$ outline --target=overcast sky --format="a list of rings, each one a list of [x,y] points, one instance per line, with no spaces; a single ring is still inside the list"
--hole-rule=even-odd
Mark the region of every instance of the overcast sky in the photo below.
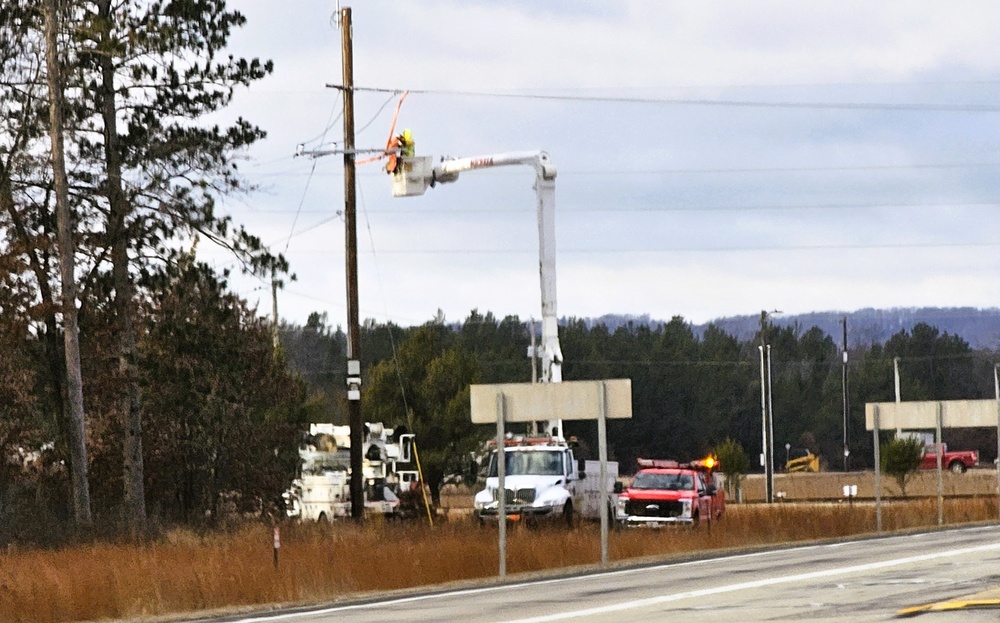
[[[545,150],[556,166],[556,259],[559,316],[646,315],[665,320],[678,315],[692,322],[777,309],[788,313],[922,306],[1000,307],[1000,153],[1000,13],[995,2],[873,2],[825,1],[634,2],[420,0],[343,2],[352,7],[358,148],[384,147],[399,95],[373,89],[411,90],[400,108],[397,130],[412,129],[418,154],[440,157]],[[231,41],[234,54],[273,59],[275,74],[238,95],[229,115],[246,117],[269,133],[240,166],[260,192],[224,201],[224,210],[288,258],[298,279],[279,294],[279,313],[285,321],[303,324],[310,311],[327,312],[332,325],[346,323],[342,156],[294,157],[297,143],[309,150],[334,150],[342,142],[341,94],[341,47],[335,1],[233,1],[249,22]],[[448,320],[461,321],[472,310],[539,319],[538,245],[533,171],[526,167],[469,172],[416,198],[392,198],[389,178],[377,163],[358,167],[359,292],[361,318],[410,326],[427,322],[441,309]],[[232,285],[264,314],[270,313],[270,286],[256,279],[233,278]],[[218,267],[234,267],[228,257],[204,244],[200,257]]]

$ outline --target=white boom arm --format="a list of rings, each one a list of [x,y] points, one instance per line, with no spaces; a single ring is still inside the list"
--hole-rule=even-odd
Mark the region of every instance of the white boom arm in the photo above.
[[[461,172],[485,168],[518,165],[532,165],[536,172],[537,213],[539,242],[539,266],[542,308],[542,338],[541,349],[542,369],[541,382],[562,382],[561,366],[563,358],[559,344],[556,305],[555,240],[555,206],[554,199],[556,170],[545,151],[537,151],[448,159],[444,159],[432,168],[429,157],[404,157],[393,176],[393,196],[411,196],[423,194],[428,186],[456,181]]]

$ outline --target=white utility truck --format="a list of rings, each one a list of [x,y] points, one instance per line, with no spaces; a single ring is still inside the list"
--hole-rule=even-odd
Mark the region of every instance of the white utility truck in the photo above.
[[[505,445],[505,511],[508,520],[525,522],[528,526],[544,522],[560,522],[571,526],[577,518],[600,519],[601,505],[600,482],[600,463],[596,461],[585,461],[583,467],[575,458],[572,445],[559,437],[534,437],[512,436]],[[489,459],[484,488],[474,496],[474,518],[481,524],[498,519],[499,499],[498,489],[497,454],[495,444]],[[617,479],[617,462],[607,462],[606,472],[608,499],[604,502],[611,518],[617,505],[617,494],[613,492],[613,484]]]
[[[284,495],[287,515],[306,521],[330,521],[351,516],[350,483],[350,427],[321,423],[312,425],[299,450],[301,472]],[[400,511],[399,493],[407,490],[418,481],[417,471],[410,468],[413,435],[408,433],[394,434],[394,429],[386,428],[380,423],[368,423],[364,437],[363,462],[366,513],[394,518]]]

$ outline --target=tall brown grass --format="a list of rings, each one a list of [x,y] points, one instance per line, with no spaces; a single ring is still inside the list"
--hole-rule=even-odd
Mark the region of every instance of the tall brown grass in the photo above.
[[[457,521],[437,526],[388,524],[282,525],[278,567],[274,567],[271,526],[249,524],[224,534],[198,535],[183,531],[170,532],[157,542],[145,545],[97,544],[70,547],[56,551],[10,551],[0,555],[0,621],[43,623],[107,619],[138,619],[171,613],[278,604],[318,603],[373,591],[384,591],[496,576],[498,567],[498,550],[494,530]],[[875,515],[872,505],[771,505],[730,505],[725,519],[710,528],[616,531],[610,537],[610,556],[613,561],[687,554],[704,550],[721,550],[874,533]],[[507,570],[511,574],[599,563],[599,534],[597,525],[585,523],[574,529],[513,527],[509,532]],[[883,512],[883,530],[890,531],[937,525],[935,501],[888,503]],[[947,524],[991,520],[997,517],[996,498],[947,500],[943,512]]]

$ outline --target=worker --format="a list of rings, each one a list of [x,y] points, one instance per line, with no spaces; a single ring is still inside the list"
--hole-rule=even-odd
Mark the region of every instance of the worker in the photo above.
[[[411,157],[415,155],[415,143],[413,139],[411,131],[409,129],[405,129],[399,138],[400,155],[404,157]]]
[[[392,174],[396,172],[400,163],[400,158],[413,156],[415,151],[415,144],[413,140],[411,131],[407,129],[400,134],[392,137],[387,145],[386,152],[388,155],[388,161],[385,168],[388,174]]]

